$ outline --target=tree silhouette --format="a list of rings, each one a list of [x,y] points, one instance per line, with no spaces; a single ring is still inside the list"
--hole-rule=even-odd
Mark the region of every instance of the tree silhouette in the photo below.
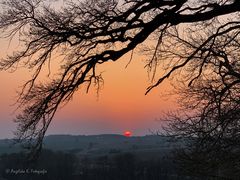
[[[201,89],[192,89],[188,91],[188,96],[193,95],[199,95],[202,99],[198,101],[195,101],[195,104],[188,105],[187,109],[178,114],[174,113],[167,117],[169,124],[165,129],[168,135],[172,136],[173,138],[180,139],[183,145],[176,148],[174,153],[176,161],[177,161],[181,171],[189,175],[196,175],[205,177],[209,176],[216,177],[235,178],[239,177],[239,158],[238,156],[240,148],[239,134],[240,130],[239,101],[230,100],[230,95],[220,102],[216,100],[217,96],[217,92],[212,89],[200,86]],[[191,97],[189,101],[193,102],[196,97]],[[232,92],[232,89],[228,90]]]
[[[216,33],[212,30],[213,26],[199,25],[206,28],[204,30],[208,34],[196,33],[197,37],[191,38],[194,44],[203,44],[203,40],[211,38],[210,43],[205,45],[199,49],[199,55],[191,65],[189,69],[192,73],[185,76],[186,81],[189,85],[184,87],[185,81],[181,87],[177,87],[177,90],[181,95],[180,99],[182,107],[182,112],[169,114],[167,118],[169,123],[166,129],[167,134],[177,138],[184,138],[185,146],[177,151],[176,156],[183,168],[188,173],[192,173],[210,175],[218,177],[225,176],[234,178],[239,177],[238,171],[239,167],[238,163],[239,159],[237,155],[239,153],[240,141],[240,106],[239,99],[240,89],[239,52],[239,28],[235,26],[237,22],[231,21],[218,28]],[[187,44],[182,38],[176,37],[182,44]],[[190,46],[188,47],[195,48]]]
[[[234,0],[213,0],[209,1],[201,0],[194,1],[188,0],[126,0],[122,1],[112,0],[66,1],[64,7],[54,9],[48,1],[40,0],[2,0],[1,4],[0,27],[4,36],[10,38],[19,37],[23,49],[15,51],[0,62],[0,69],[4,70],[17,68],[20,64],[33,70],[33,76],[24,86],[19,96],[19,106],[22,111],[16,118],[18,125],[17,137],[21,140],[28,140],[34,150],[41,149],[43,137],[56,111],[60,105],[69,101],[77,90],[83,86],[87,87],[87,92],[91,85],[101,86],[103,79],[101,74],[97,72],[97,66],[109,61],[116,61],[125,54],[131,53],[141,44],[147,44],[147,40],[154,39],[155,44],[153,48],[144,48],[145,53],[149,55],[147,66],[155,77],[157,66],[164,60],[167,64],[166,72],[146,90],[146,94],[175,72],[185,70],[184,77],[189,77],[189,86],[196,80],[202,77],[204,70],[216,65],[221,70],[227,66],[226,61],[213,63],[208,61],[208,57],[215,53],[224,56],[222,52],[211,51],[218,43],[218,37],[229,37],[233,43],[238,44],[238,39],[240,1]],[[59,75],[48,82],[38,83],[37,81],[46,64],[51,64],[56,53],[60,53]],[[201,25],[201,31],[205,36],[200,37],[200,41],[195,43],[195,37],[199,37],[198,29]],[[221,15],[228,15],[230,19],[222,20]],[[204,28],[211,26],[212,35]],[[225,53],[233,53],[234,57],[234,50]],[[189,32],[184,33],[183,29]]]

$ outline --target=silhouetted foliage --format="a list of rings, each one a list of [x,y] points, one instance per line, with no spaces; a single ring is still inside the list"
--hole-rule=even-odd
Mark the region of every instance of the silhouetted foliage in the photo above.
[[[221,89],[223,85],[219,84],[214,87],[216,81],[209,84],[202,81],[200,87],[199,84],[195,84],[183,94],[183,98],[185,98],[183,110],[181,113],[175,114],[177,113],[168,114],[167,120],[170,122],[165,129],[168,135],[169,135],[176,139],[180,139],[184,144],[184,146],[178,148],[175,153],[175,157],[177,160],[182,172],[193,175],[204,175],[218,177],[234,178],[238,179],[239,175],[239,157],[240,149],[239,134],[240,130],[239,123],[240,122],[239,111],[238,89],[233,88],[229,88],[227,93],[223,95],[223,100],[217,88]],[[234,97],[230,94],[234,92]],[[189,102],[185,103],[187,99]]]
[[[214,176],[233,177],[239,177],[239,159],[237,155],[240,151],[240,106],[239,99],[240,89],[239,52],[239,26],[233,21],[223,25],[218,28],[216,34],[212,29],[212,24],[208,27],[204,24],[198,25],[199,30],[205,27],[204,31],[209,33],[205,34],[201,31],[194,34],[197,36],[190,38],[193,43],[203,45],[198,49],[199,55],[192,64],[190,69],[193,73],[187,76],[185,80],[190,79],[188,86],[177,87],[180,96],[180,103],[182,107],[181,112],[168,114],[167,120],[170,122],[166,128],[168,134],[176,138],[183,138],[186,146],[176,153],[179,159],[179,163],[183,165],[183,169],[189,173],[202,174],[210,174]],[[176,39],[184,44],[187,42],[177,36]],[[188,44],[190,49],[197,49],[191,45]]]
[[[187,175],[182,172],[179,172],[176,167],[175,161],[172,156],[165,156],[161,158],[145,158],[144,160],[133,152],[119,153],[114,155],[110,154],[102,156],[92,157],[86,156],[84,159],[76,154],[72,154],[61,152],[55,152],[47,150],[43,150],[38,160],[31,164],[25,159],[28,154],[20,153],[0,155],[0,179],[4,178],[8,180],[43,180],[41,179],[48,180],[56,179],[63,180],[67,179],[76,180],[120,180],[124,179],[135,180],[157,180],[161,179],[168,180],[185,180],[189,179],[194,180],[221,180],[232,179],[230,178],[226,178],[214,177],[209,174],[204,174],[200,173],[196,175],[194,172]],[[193,171],[197,172],[198,168],[197,163]],[[204,165],[205,161],[201,164]],[[16,172],[20,170],[18,174]],[[39,170],[39,173],[35,172]],[[169,151],[168,155],[170,155]]]
[[[69,101],[77,90],[85,85],[88,90],[93,83],[99,88],[103,82],[102,74],[97,72],[97,67],[109,61],[116,61],[125,54],[132,53],[140,45],[147,45],[143,49],[145,54],[149,55],[146,67],[152,72],[153,80],[156,75],[158,66],[164,67],[166,71],[147,89],[147,93],[160,84],[164,80],[179,72],[180,77],[191,87],[197,82],[209,80],[215,90],[218,86],[214,85],[215,81],[219,81],[221,90],[218,88],[218,92],[221,92],[220,100],[224,99],[230,88],[236,91],[239,79],[238,68],[239,64],[236,60],[239,56],[238,52],[239,40],[239,20],[240,0],[199,0],[195,1],[189,0],[126,0],[122,1],[110,0],[65,1],[64,7],[54,9],[49,1],[39,0],[2,0],[1,5],[0,26],[3,36],[11,38],[18,36],[22,48],[0,61],[0,69],[4,70],[17,68],[20,64],[33,70],[33,76],[24,86],[19,96],[18,102],[22,111],[16,118],[18,125],[18,136],[20,140],[24,139],[29,140],[29,146],[35,150],[41,150],[43,137],[53,117],[60,105]],[[42,69],[52,62],[57,53],[61,54],[57,57],[59,64],[59,75],[52,77],[50,82],[38,83],[37,81]],[[151,47],[148,40],[152,40],[155,45]],[[222,19],[221,15],[229,15]]]

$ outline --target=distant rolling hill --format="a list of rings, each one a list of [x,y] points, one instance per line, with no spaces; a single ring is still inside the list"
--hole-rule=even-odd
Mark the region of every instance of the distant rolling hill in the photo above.
[[[154,155],[155,158],[156,154],[160,156],[170,151],[173,147],[177,146],[177,144],[169,141],[168,137],[154,135],[126,137],[121,135],[113,134],[105,134],[101,135],[50,135],[45,137],[43,148],[48,149],[55,151],[60,151],[72,153],[76,154],[79,156],[88,156],[92,157],[101,156],[108,154],[112,154],[128,152],[138,154],[141,156],[147,154],[149,156]],[[22,151],[19,145],[13,145],[13,140],[9,139],[4,139],[0,141],[0,154],[8,153],[12,153]]]

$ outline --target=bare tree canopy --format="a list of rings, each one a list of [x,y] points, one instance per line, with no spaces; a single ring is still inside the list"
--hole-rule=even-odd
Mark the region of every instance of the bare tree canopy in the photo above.
[[[238,55],[240,16],[240,0],[213,0],[209,1],[203,0],[126,0],[122,1],[114,0],[107,0],[65,1],[65,5],[60,8],[54,8],[48,1],[40,0],[1,0],[0,26],[2,37],[14,38],[18,36],[22,46],[22,50],[17,50],[10,55],[0,60],[0,70],[14,69],[22,65],[34,71],[31,79],[27,81],[19,96],[19,104],[22,111],[16,118],[18,125],[18,138],[30,140],[36,139],[33,145],[34,149],[40,149],[44,135],[56,111],[61,104],[68,102],[80,87],[87,86],[87,90],[92,84],[99,86],[103,81],[102,74],[98,74],[96,69],[99,65],[109,61],[116,61],[125,54],[130,53],[138,46],[150,39],[155,39],[155,46],[144,49],[149,56],[147,66],[156,76],[156,67],[164,62],[168,65],[164,74],[146,90],[146,94],[176,71],[185,70],[181,77],[186,79],[190,86],[196,81],[207,76],[207,72],[215,71],[223,79],[218,79],[227,90],[239,82],[239,70]],[[37,80],[43,68],[54,60],[53,55],[60,52],[59,75],[51,81],[40,84]],[[225,52],[225,46],[230,46],[234,44],[233,48],[228,48]],[[226,58],[229,53],[232,59]],[[221,19],[223,15],[228,18]],[[232,65],[236,62],[238,66]]]
[[[178,149],[175,156],[181,167],[181,171],[190,175],[210,176],[218,178],[227,178],[238,179],[239,175],[239,159],[238,155],[240,152],[240,75],[240,65],[239,61],[240,53],[239,22],[237,16],[230,16],[223,18],[218,18],[217,21],[213,20],[210,24],[206,23],[198,24],[187,33],[190,35],[187,39],[178,34],[177,29],[171,32],[172,35],[167,51],[165,49],[159,52],[166,54],[177,56],[181,59],[189,58],[188,52],[195,53],[188,63],[181,67],[182,71],[181,81],[176,88],[180,95],[179,102],[182,108],[180,112],[169,114],[166,118],[169,123],[165,128],[167,134],[178,139],[181,138],[184,142],[185,146]],[[181,45],[182,51],[174,53],[174,49],[170,45],[171,44]]]

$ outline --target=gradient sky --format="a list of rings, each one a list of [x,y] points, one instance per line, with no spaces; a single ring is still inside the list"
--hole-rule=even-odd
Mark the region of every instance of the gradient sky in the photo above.
[[[150,134],[149,129],[156,130],[160,128],[160,123],[155,120],[160,118],[162,113],[172,109],[174,105],[169,99],[163,97],[162,93],[168,90],[167,84],[155,89],[149,94],[146,96],[144,95],[146,88],[149,84],[148,76],[143,62],[141,62],[141,58],[137,57],[126,69],[125,66],[128,62],[128,58],[124,58],[117,62],[111,62],[102,67],[104,70],[103,75],[105,82],[98,96],[93,87],[87,95],[83,89],[76,93],[72,101],[60,109],[54,119],[49,129],[47,134],[58,134],[62,133],[67,134],[88,134],[111,133],[121,133],[126,130],[132,131],[134,135],[139,135]],[[14,103],[16,99],[16,92],[27,79],[31,73],[21,69],[13,73],[5,72],[0,72],[0,81],[2,85],[0,89],[0,137],[11,137],[12,133],[15,129],[15,125],[12,120],[16,114],[14,111],[15,109]]]
[[[132,61],[126,69],[125,67],[128,62],[130,57],[128,55],[116,62],[110,62],[103,65],[100,68],[103,73],[104,81],[104,86],[101,90],[98,97],[94,88],[87,94],[85,93],[84,89],[76,93],[72,101],[65,106],[59,109],[46,134],[91,134],[114,133],[118,133],[122,134],[125,130],[129,130],[135,135],[141,135],[150,134],[150,130],[154,131],[160,129],[161,124],[158,120],[164,112],[174,109],[175,105],[172,100],[163,97],[164,93],[168,92],[169,88],[169,84],[165,83],[146,96],[144,95],[147,87],[150,83],[143,58],[136,53],[134,56]],[[0,92],[0,138],[7,138],[12,137],[16,127],[12,120],[16,114],[13,110],[17,107],[13,105],[17,99],[16,91],[20,89],[21,85],[30,77],[31,73],[25,69],[20,69],[13,73],[0,71],[0,81],[1,85]],[[17,43],[12,42],[8,48],[8,43],[6,40],[0,39],[1,48],[0,51],[0,56],[3,57],[7,54],[11,54],[13,49],[20,48]]]

